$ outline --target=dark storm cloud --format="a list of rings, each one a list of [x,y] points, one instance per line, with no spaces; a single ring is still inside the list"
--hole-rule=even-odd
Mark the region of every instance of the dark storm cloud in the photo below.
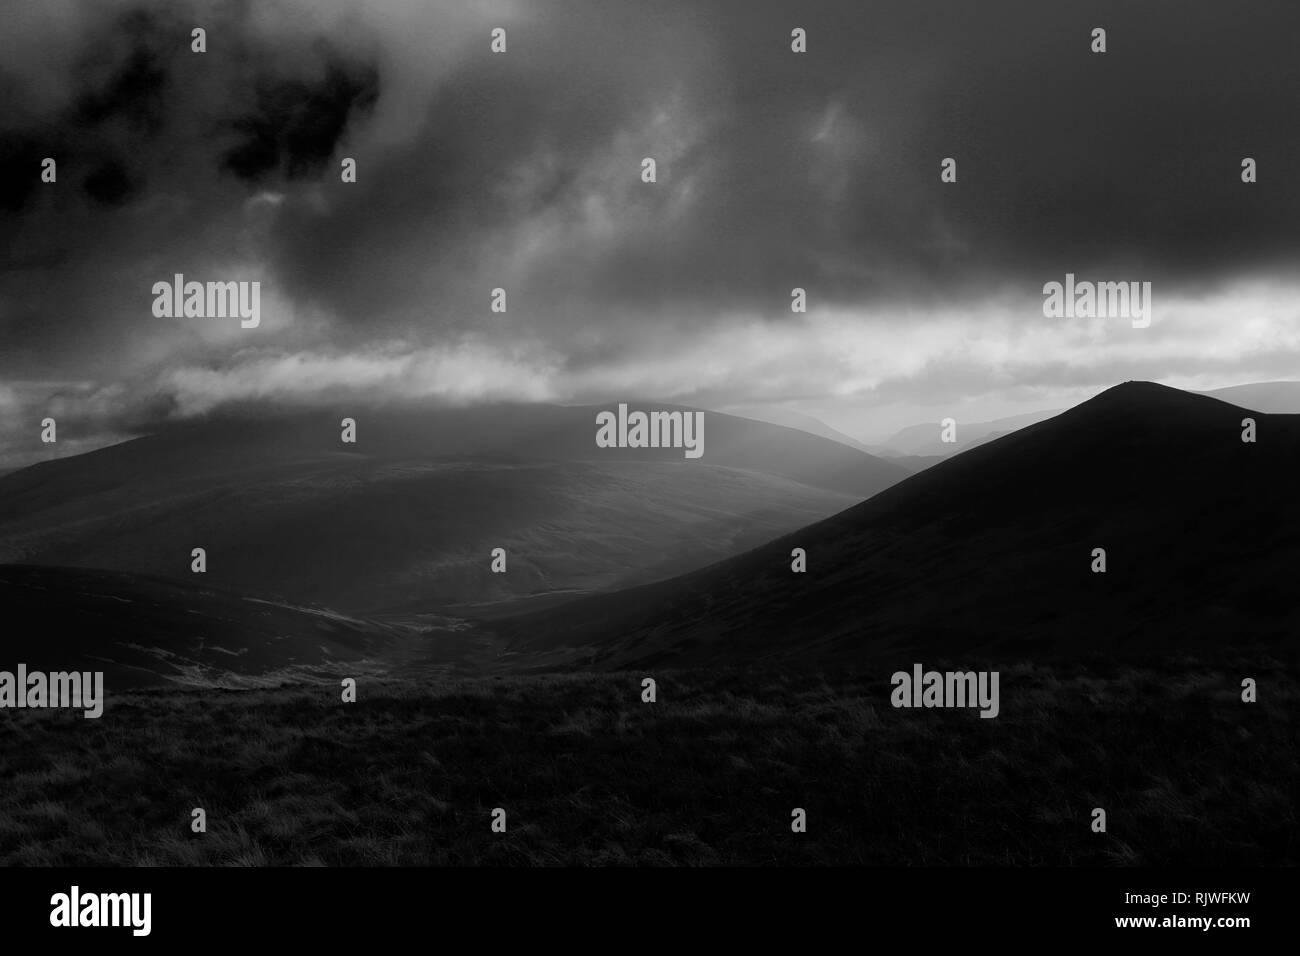
[[[190,173],[206,180],[224,171],[258,184],[279,173],[292,179],[319,175],[355,112],[370,108],[379,94],[376,64],[358,61],[321,37],[302,37],[303,50],[285,50],[241,21],[215,23],[199,13],[211,6],[155,3],[124,7],[105,21],[72,59],[74,85],[65,107],[49,115],[37,115],[20,107],[24,92],[7,76],[2,89],[19,106],[5,121],[7,208],[18,212],[34,191],[32,167],[22,168],[40,149],[75,168],[90,167],[88,190],[95,199],[122,198],[129,184],[139,189],[150,166],[155,170],[179,159]],[[214,49],[211,60],[197,60],[189,48],[191,25],[199,21],[212,24],[212,44],[230,49],[224,57]],[[200,145],[183,139],[196,131],[204,138]]]
[[[355,189],[335,196],[328,211],[288,209],[271,251],[290,288],[318,297],[337,296],[345,319],[385,312],[395,286],[410,266],[406,240],[418,238],[461,273],[466,247],[479,244],[485,270],[503,231],[549,213],[572,221],[599,188],[625,228],[595,238],[574,227],[550,253],[535,257],[521,277],[554,303],[574,295],[624,306],[667,299],[758,306],[800,283],[839,303],[949,289],[970,281],[1037,275],[1043,269],[1127,266],[1173,276],[1223,270],[1291,251],[1300,196],[1286,172],[1300,147],[1300,128],[1286,120],[1300,104],[1300,64],[1289,46],[1300,18],[1295,3],[1259,3],[1241,15],[1183,3],[1099,4],[1076,10],[1020,0],[978,4],[741,3],[616,5],[559,1],[530,5],[533,17],[516,24],[507,56],[489,55],[485,41],[409,120],[415,134],[397,146],[371,152],[356,142],[364,173]],[[216,122],[210,155],[186,157],[203,178],[224,170],[257,185],[276,178],[338,180],[333,159],[346,130],[380,98],[384,48],[360,63],[341,54],[329,33],[302,40],[322,51],[306,76],[277,70],[282,51],[247,23],[248,6],[195,4],[195,11],[220,10],[205,68],[242,70],[238,82],[177,91],[171,73],[192,70],[184,6],[155,4],[126,9],[94,38],[95,58],[82,54],[82,89],[55,128],[66,138],[103,149],[82,181],[93,199],[117,203],[148,187],[148,155],[178,109],[200,107]],[[641,189],[636,176],[642,154],[661,162],[658,189]],[[1259,159],[1262,182],[1248,190],[1239,181],[1240,159]],[[391,256],[354,259],[340,232]],[[939,183],[939,159],[958,159],[958,184]],[[808,29],[809,53],[789,53],[789,30]],[[32,192],[10,175],[5,200],[9,209]],[[1108,29],[1109,53],[1089,52],[1091,27]],[[183,102],[195,93],[244,95],[245,102]],[[665,211],[688,183],[692,194],[680,217]],[[622,183],[595,175],[602,161],[623,171]],[[385,15],[356,6],[360,22]]]
[[[508,56],[473,55],[410,122],[415,133],[398,151],[363,155],[362,181],[326,213],[289,207],[276,236],[276,262],[296,294],[328,298],[347,321],[373,322],[393,307],[439,303],[440,324],[479,320],[484,285],[511,282],[563,337],[596,313],[605,324],[658,308],[667,324],[677,315],[743,308],[779,318],[795,285],[808,287],[821,304],[948,300],[1010,283],[1032,289],[1069,269],[1190,283],[1285,261],[1295,250],[1300,197],[1290,170],[1300,159],[1300,128],[1286,120],[1300,105],[1300,60],[1290,53],[1300,6],[1267,2],[1233,17],[1214,7],[1169,2],[1093,5],[1085,10],[1007,0],[982,4],[540,4],[538,20],[514,31]],[[642,156],[657,157],[660,183],[648,188],[636,180]],[[809,31],[809,54],[789,53],[789,29],[796,24]],[[1252,187],[1239,181],[1242,156],[1258,159],[1262,180]],[[1108,30],[1109,53],[1097,56],[1088,49],[1094,25]],[[940,159],[958,159],[958,184],[939,182]],[[531,228],[544,248],[513,256]],[[615,228],[592,222],[591,205],[602,206]]]
[[[158,12],[147,9],[131,10],[117,20],[115,38],[118,54],[116,58],[88,57],[82,68],[82,90],[72,110],[71,118],[78,127],[97,126],[115,119],[121,119],[143,134],[158,134],[164,123],[164,94],[167,78],[167,61],[176,46],[177,23],[165,23]],[[96,76],[105,66],[109,70],[106,79]]]
[[[1177,281],[1269,263],[1295,252],[1296,232],[1289,224],[1300,210],[1300,193],[1292,186],[1300,144],[1300,128],[1282,119],[1300,106],[1300,61],[1286,53],[1300,21],[1296,4],[1265,2],[1237,12],[1206,4],[1107,4],[1063,11],[1045,4],[1022,5],[1002,41],[976,42],[960,51],[949,67],[950,81],[929,110],[917,146],[928,153],[960,156],[962,183],[945,215],[959,235],[982,246],[974,261],[982,267],[1008,271],[1078,264]],[[1082,40],[1095,25],[1108,29],[1108,53],[1095,56]],[[1255,157],[1261,169],[1259,184],[1246,186],[1240,180],[1242,157]],[[990,39],[982,30],[972,40]]]
[[[1300,4],[1263,0],[1243,9],[1161,0],[1070,5],[1017,0],[974,3],[534,0],[483,5],[431,0],[302,0],[155,2],[55,0],[22,5],[0,42],[0,94],[14,107],[0,116],[0,377],[91,379],[106,371],[189,383],[203,403],[266,383],[296,388],[306,366],[327,383],[359,355],[377,390],[415,369],[453,379],[437,348],[487,378],[506,369],[534,395],[592,395],[610,382],[736,401],[747,387],[764,394],[892,387],[917,395],[946,376],[973,391],[981,381],[1045,380],[1063,364],[1104,381],[1110,370],[1183,367],[1196,347],[1191,334],[1146,336],[1170,355],[1112,356],[1082,334],[1036,365],[1019,329],[1042,329],[1034,298],[1064,271],[1155,282],[1163,301],[1194,301],[1239,278],[1293,279],[1300,161],[1300,59],[1293,54]],[[263,279],[267,319],[254,336],[231,335],[150,317],[150,285],[177,272],[204,278]],[[798,383],[779,364],[811,337],[821,309],[855,317],[809,347]],[[1001,347],[958,359],[938,353],[974,333],[1005,336]],[[1213,347],[1291,352],[1273,328]],[[809,290],[810,316],[792,316],[788,296],[795,285]],[[41,157],[59,157],[59,187],[39,183]],[[509,314],[488,313],[489,289],[509,289]],[[489,30],[508,29],[508,53],[489,52]],[[1259,161],[1259,183],[1240,183],[1243,156]],[[1091,28],[1107,29],[1109,53],[1089,52]],[[209,53],[190,53],[190,29],[206,28]],[[940,183],[940,160],[957,159],[958,183]],[[639,181],[642,157],[657,159],[658,183]],[[790,30],[807,29],[808,53],[790,52]],[[340,182],[341,158],[356,158],[358,182]],[[876,354],[894,365],[857,375]]]
[[[291,179],[320,176],[347,127],[354,110],[362,112],[372,107],[378,95],[378,75],[373,65],[348,63],[326,48],[322,55],[326,67],[320,80],[266,78],[257,83],[254,110],[230,122],[238,140],[222,156],[222,166],[247,181],[261,183],[276,171]]]
[[[43,141],[33,136],[9,133],[0,135],[0,211],[11,215],[20,212],[28,203],[37,190],[39,181],[32,171],[39,169],[42,158],[47,154],[47,148]]]
[[[253,196],[283,180],[317,179],[355,113],[363,112],[378,96],[378,71],[361,43],[346,35],[323,35],[312,29],[270,31],[254,19],[250,5],[223,3],[73,3],[74,16],[41,20],[28,37],[11,36],[0,76],[0,93],[11,106],[0,118],[0,217],[0,375],[17,376],[82,374],[86,368],[130,364],[144,340],[151,352],[166,355],[194,338],[181,329],[160,327],[149,312],[152,282],[176,273],[261,265],[263,214],[250,215],[246,205]],[[209,32],[209,53],[192,53],[190,32],[199,23]],[[42,161],[48,156],[58,163],[58,183],[41,183]],[[38,72],[51,57],[61,68],[53,75]]]
[[[115,160],[108,160],[97,165],[83,181],[83,187],[88,195],[94,200],[105,205],[119,205],[126,201],[142,187],[142,183],[133,179],[130,172],[122,162]]]
[[[168,42],[174,48],[175,24],[170,31],[159,12],[137,8],[116,16],[92,45],[69,63],[76,90],[67,105],[49,116],[33,112],[25,106],[26,93],[6,77],[0,87],[10,108],[3,122],[0,172],[4,177],[3,209],[20,213],[37,194],[39,163],[46,155],[58,158],[77,174],[86,197],[99,204],[118,205],[145,187],[143,156],[164,131],[168,72]]]

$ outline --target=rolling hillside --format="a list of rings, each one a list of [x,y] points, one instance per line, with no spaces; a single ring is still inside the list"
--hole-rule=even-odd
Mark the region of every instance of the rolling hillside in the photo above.
[[[1293,489],[1300,466],[1300,417],[1255,415],[1219,401],[1151,384],[1122,384],[1061,415],[970,450],[908,479],[858,506],[742,555],[676,579],[514,618],[495,627],[517,665],[559,664],[606,668],[650,664],[681,666],[740,661],[824,662],[956,653],[1005,659],[1220,652],[1255,644],[1293,655],[1300,624],[1291,571],[1300,561],[1300,501]],[[1249,413],[1260,422],[1257,443],[1241,442],[1241,420]],[[791,550],[806,549],[808,572],[791,573]],[[1106,548],[1107,573],[1091,573],[1092,550]]]
[[[698,568],[839,511],[905,477],[906,470],[839,443],[778,426],[706,412],[704,458],[687,460],[680,449],[600,449],[594,444],[596,407],[499,406],[470,409],[393,408],[263,416],[251,414],[181,424],[158,433],[79,456],[54,460],[0,477],[0,562],[106,569],[189,580],[192,548],[207,550],[206,583],[262,598],[323,605],[353,613],[481,605],[631,586]],[[490,573],[491,551],[499,546],[508,553],[508,574]],[[357,443],[340,443],[341,418],[357,420]]]
[[[314,608],[294,607],[240,596],[213,588],[96,570],[0,565],[0,603],[4,616],[4,653],[0,669],[12,670],[20,662],[31,671],[104,671],[106,688],[116,692],[127,688],[173,684],[273,685],[282,676],[322,667],[328,670],[341,661],[356,661],[390,651],[400,634],[396,629]]]

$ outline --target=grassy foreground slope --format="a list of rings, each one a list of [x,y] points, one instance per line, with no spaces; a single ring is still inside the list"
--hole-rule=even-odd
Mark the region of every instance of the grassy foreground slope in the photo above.
[[[337,684],[243,691],[165,690],[113,696],[98,722],[65,712],[4,712],[9,746],[0,751],[0,863],[12,865],[793,864],[1270,865],[1300,862],[1294,794],[1300,789],[1297,684],[1284,667],[1255,660],[1237,668],[1183,661],[1167,670],[1021,666],[1002,668],[1002,713],[989,721],[971,711],[893,710],[886,673],[659,672],[657,704],[642,703],[637,673],[361,684],[358,703],[341,704]],[[1242,673],[1259,680],[1259,703],[1239,701]],[[1108,833],[1091,833],[1090,812],[1099,805],[1109,813]],[[207,811],[208,833],[190,833],[190,811],[198,805]],[[507,833],[490,832],[493,807],[507,809]],[[807,833],[790,832],[791,809],[807,810]]]

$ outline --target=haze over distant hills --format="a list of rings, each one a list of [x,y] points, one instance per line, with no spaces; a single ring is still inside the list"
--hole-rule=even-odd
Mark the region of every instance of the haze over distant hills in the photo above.
[[[1253,383],[1216,389],[1199,393],[1249,409],[1265,413],[1280,414],[1300,414],[1300,381],[1269,382]]]
[[[460,409],[408,407],[233,415],[177,425],[153,435],[0,477],[0,562],[96,568],[194,581],[275,600],[316,604],[348,612],[417,611],[628,586],[694,569],[841,510],[906,476],[905,469],[843,445],[791,429],[710,412],[705,415],[704,458],[687,461],[681,449],[597,448],[595,407],[513,406]],[[345,415],[357,419],[357,444],[341,444],[339,422]],[[191,549],[206,548],[207,573],[191,575]],[[491,551],[507,550],[508,574],[490,573]]]
[[[1300,498],[1293,490],[1300,463],[1300,417],[1258,415],[1258,442],[1241,441],[1243,410],[1224,402],[1148,383],[1131,381],[1051,419],[981,445],[910,478],[845,512],[701,571],[618,594],[588,598],[500,623],[498,631],[521,660],[600,668],[647,664],[683,666],[740,661],[845,661],[884,656],[910,660],[939,653],[1007,658],[1165,653],[1215,654],[1259,643],[1293,655],[1300,624],[1290,571],[1300,562]],[[791,573],[791,550],[806,549],[808,572]],[[1106,549],[1107,573],[1092,573],[1092,550]]]
[[[942,422],[920,423],[903,428],[881,443],[865,447],[868,451],[882,456],[906,458],[913,457],[948,456],[978,445],[992,439],[1059,414],[1061,409],[1039,411],[982,422],[965,422],[958,420],[956,424],[956,442],[946,443],[941,440]]]
[[[857,449],[870,452],[871,448],[865,444],[813,416],[789,410],[767,406],[729,406],[722,411],[743,417],[796,429],[833,440]]]

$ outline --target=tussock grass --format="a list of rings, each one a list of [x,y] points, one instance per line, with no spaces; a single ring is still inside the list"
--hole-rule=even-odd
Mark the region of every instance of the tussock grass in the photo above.
[[[1300,861],[1294,793],[1300,792],[1300,691],[1286,667],[1254,663],[1239,670],[1190,662],[1137,668],[1003,666],[1000,717],[982,721],[976,712],[890,708],[888,674],[810,674],[743,670],[657,673],[659,702],[640,702],[640,673],[360,682],[358,703],[342,705],[334,685],[233,691],[170,690],[112,696],[100,721],[60,711],[3,712],[9,742],[0,756],[0,862],[11,865],[619,865],[812,864],[1293,865]],[[1238,698],[1239,673],[1260,680],[1260,703],[1245,705]],[[1109,833],[1092,834],[1089,814],[1096,805],[1107,809]],[[490,832],[490,811],[499,805],[508,811],[508,833]],[[793,807],[808,810],[808,833],[789,832]],[[190,810],[207,810],[208,833],[190,833]]]

